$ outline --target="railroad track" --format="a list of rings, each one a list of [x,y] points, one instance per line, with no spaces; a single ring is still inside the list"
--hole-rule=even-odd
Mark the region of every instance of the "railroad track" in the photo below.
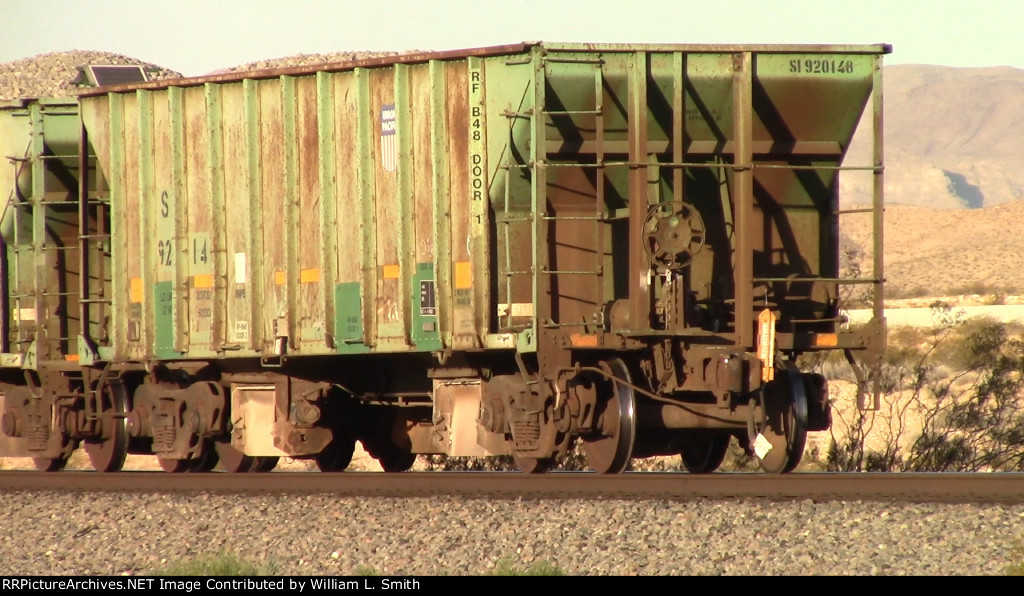
[[[928,473],[906,474],[880,473],[802,473],[767,475],[760,473],[721,473],[702,475],[639,472],[614,475],[561,472],[538,475],[475,472],[339,473],[276,472],[267,474],[169,474],[158,472],[126,472],[117,474],[71,471],[55,473],[8,471],[0,473],[0,492],[45,490],[99,492],[195,492],[265,494],[276,493],[328,493],[340,496],[409,497],[452,495],[475,498],[615,499],[712,500],[741,499],[947,503],[979,503],[1024,504],[1024,473]]]

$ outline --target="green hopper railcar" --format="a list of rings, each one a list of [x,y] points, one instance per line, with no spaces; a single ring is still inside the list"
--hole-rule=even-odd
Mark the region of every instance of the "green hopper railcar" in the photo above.
[[[82,445],[99,471],[119,471],[127,453],[152,453],[167,471],[270,470],[280,456],[315,459],[321,470],[345,470],[358,440],[389,472],[408,469],[418,454],[511,455],[523,471],[543,472],[580,439],[592,469],[621,473],[633,458],[680,453],[688,471],[700,473],[717,469],[733,436],[770,472],[790,472],[800,461],[807,432],[828,429],[830,413],[826,378],[797,368],[797,356],[810,351],[842,350],[861,383],[861,407],[872,407],[885,335],[881,249],[883,160],[881,62],[889,46],[621,45],[528,43],[89,89],[70,103],[36,100],[0,107],[0,132],[16,173],[0,190],[9,196],[2,228],[6,312],[0,368],[4,390],[3,429],[8,452],[34,457],[39,468],[57,470]],[[862,277],[843,276],[839,255],[839,226],[854,211],[873,218],[873,271]],[[876,317],[857,329],[843,325],[843,289],[866,287]],[[840,209],[839,175],[847,170],[866,174],[872,197],[863,209]],[[869,164],[844,161],[860,121],[873,141]]]

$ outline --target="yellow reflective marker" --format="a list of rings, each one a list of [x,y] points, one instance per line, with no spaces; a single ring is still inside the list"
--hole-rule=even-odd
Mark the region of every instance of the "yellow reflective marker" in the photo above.
[[[766,382],[774,379],[775,326],[776,320],[776,316],[770,309],[766,308],[759,313],[758,320],[757,354],[762,363],[762,380]]]

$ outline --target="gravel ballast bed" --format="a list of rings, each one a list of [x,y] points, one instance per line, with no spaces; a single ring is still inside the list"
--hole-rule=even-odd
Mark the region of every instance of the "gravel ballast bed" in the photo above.
[[[1022,555],[1013,550],[1024,542],[1024,506],[797,502],[625,501],[335,498],[328,495],[242,497],[218,495],[63,494],[44,491],[0,494],[0,527],[3,531],[0,553],[0,575],[139,575],[200,556],[231,553],[246,561],[268,565],[282,575],[351,575],[367,569],[390,575],[483,575],[504,562],[523,569],[535,562],[551,563],[569,575],[1003,575],[1010,563],[1019,563]]]

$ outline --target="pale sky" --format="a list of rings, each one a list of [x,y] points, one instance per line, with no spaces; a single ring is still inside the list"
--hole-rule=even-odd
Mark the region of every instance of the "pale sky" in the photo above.
[[[760,43],[893,44],[894,53],[886,57],[885,64],[933,64],[958,67],[1006,65],[1024,69],[1024,0],[290,0],[0,0],[0,63],[56,51],[93,50],[118,53],[192,76],[255,61],[297,54],[360,50],[447,50],[530,41],[644,43]]]

